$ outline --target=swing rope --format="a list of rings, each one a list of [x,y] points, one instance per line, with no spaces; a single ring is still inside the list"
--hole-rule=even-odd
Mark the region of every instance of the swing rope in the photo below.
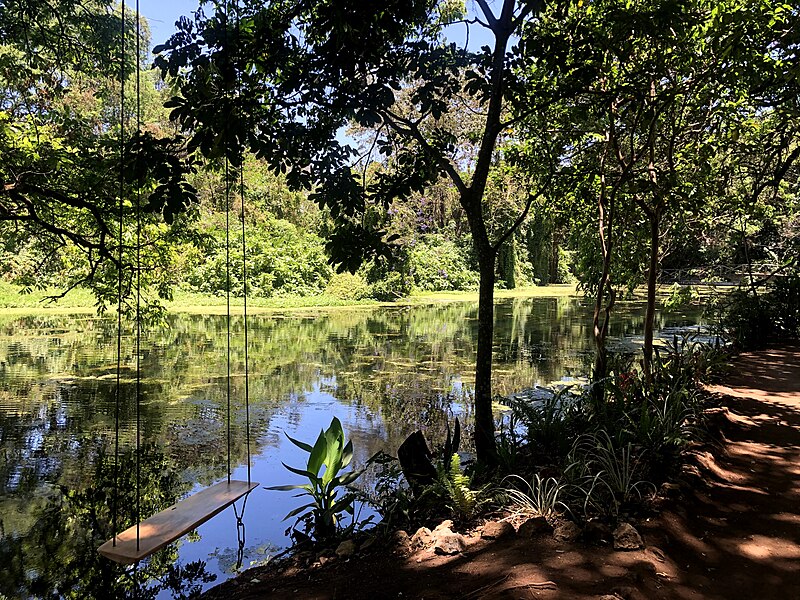
[[[115,419],[114,474],[114,490],[112,510],[113,546],[116,547],[118,523],[117,517],[119,496],[119,423],[120,415],[121,361],[122,317],[123,256],[123,229],[124,225],[123,206],[125,171],[125,141],[124,137],[125,123],[125,92],[124,88],[125,78],[125,0],[121,1],[121,45],[120,68],[120,160],[119,183],[119,217],[117,281],[118,287],[117,330],[117,354],[115,400]]]
[[[140,486],[141,466],[140,448],[141,444],[141,305],[141,181],[137,181],[136,204],[136,483],[136,543],[137,551],[140,550],[141,494]],[[139,0],[136,0],[135,16],[136,38],[136,97],[137,175],[141,176],[139,172],[141,168],[140,162],[141,109],[140,72],[141,41],[140,28],[140,9]]]
[[[248,294],[247,281],[247,254],[245,228],[245,199],[244,176],[244,162],[240,170],[240,187],[239,185],[241,208],[242,255],[243,271],[243,312],[244,346],[245,418],[246,429],[245,433],[246,441],[247,471],[247,480],[248,486],[251,482],[251,463],[250,430],[249,389],[248,323],[247,306],[247,300]]]
[[[247,259],[246,230],[245,194],[244,171],[244,155],[242,155],[239,173],[240,216],[241,226],[242,250],[243,311],[244,361],[245,432],[247,465],[247,483],[251,484],[251,463],[250,430],[249,389],[249,356],[248,351],[249,347],[248,330],[248,282]],[[237,50],[241,49],[241,18],[239,1],[236,0],[236,32]],[[242,80],[237,76],[239,87],[238,91],[241,93]],[[243,57],[239,55],[240,62]]]
[[[141,33],[139,25],[141,17],[139,0],[135,2],[136,51],[135,114],[136,119],[134,176],[132,180],[136,187],[135,282],[135,351],[136,355],[135,398],[136,423],[135,442],[135,526],[117,535],[119,505],[120,471],[119,449],[121,400],[123,277],[124,243],[124,211],[126,154],[125,143],[125,53],[126,49],[125,4],[122,0],[121,51],[119,214],[119,259],[118,274],[117,364],[115,410],[114,489],[112,509],[113,538],[99,548],[100,553],[118,562],[134,564],[195,528],[233,503],[241,556],[244,548],[244,512],[248,495],[258,484],[251,481],[251,460],[247,302],[247,285],[244,166],[243,155],[237,171],[232,170],[228,152],[225,158],[227,346],[227,485],[218,483],[151,517],[147,521],[146,535],[142,539],[141,516],[141,445],[142,361],[141,348],[142,326],[141,254],[142,238],[142,184],[141,143],[142,121],[141,94]],[[230,223],[232,186],[238,185],[241,202],[242,261],[244,332],[245,417],[247,464],[247,482],[232,481],[231,354],[231,282]],[[225,9],[226,52],[230,5],[226,0]],[[244,500],[240,513],[234,502],[243,496]],[[239,8],[237,3],[237,38],[239,34]],[[134,566],[134,584],[137,585],[138,569]],[[135,551],[131,548],[135,539]]]
[[[231,265],[230,260],[230,184],[229,161],[226,154],[225,163],[225,192],[226,214],[226,295],[227,305],[226,316],[227,338],[227,434],[227,478],[229,484],[231,480],[231,280],[230,269]]]

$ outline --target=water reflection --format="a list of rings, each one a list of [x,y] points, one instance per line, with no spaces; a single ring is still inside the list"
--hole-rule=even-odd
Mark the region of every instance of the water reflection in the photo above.
[[[133,592],[133,575],[96,556],[95,548],[110,534],[108,459],[113,438],[116,368],[116,321],[80,316],[0,317],[0,561],[10,567],[0,572],[0,594],[16,597],[122,597]],[[252,478],[267,486],[288,481],[279,459],[289,463],[300,458],[282,434],[312,440],[334,415],[340,418],[355,446],[357,463],[381,449],[394,452],[405,435],[421,427],[434,439],[442,436],[446,420],[456,412],[468,420],[478,305],[467,302],[415,308],[339,310],[308,316],[269,315],[250,318],[250,391],[254,462]],[[147,509],[153,511],[192,491],[226,476],[226,325],[224,316],[172,315],[166,327],[147,333],[143,346],[142,440],[153,447],[143,472]],[[570,298],[503,299],[496,307],[495,393],[508,394],[534,385],[587,374],[592,359],[591,310],[579,300]],[[206,586],[209,576],[229,577],[236,548],[236,521],[227,511],[144,565],[137,575],[149,594],[169,597],[194,586]],[[256,489],[248,503],[248,560],[260,560],[287,543],[281,518],[293,507],[291,497]],[[233,318],[232,381],[232,458],[237,478],[245,477],[243,322]],[[120,396],[121,448],[128,454],[135,439],[136,412],[132,338],[123,337],[124,370]],[[641,305],[620,303],[609,333],[620,343],[640,333],[644,319]],[[697,313],[657,316],[660,327],[696,323]]]

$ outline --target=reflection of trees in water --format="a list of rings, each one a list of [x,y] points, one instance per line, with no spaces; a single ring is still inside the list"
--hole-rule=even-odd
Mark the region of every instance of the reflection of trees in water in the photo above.
[[[113,456],[107,454],[106,441],[86,438],[74,448],[76,462],[87,465],[82,474],[70,473],[68,485],[62,485],[41,497],[32,510],[33,522],[28,531],[13,533],[4,531],[0,541],[0,593],[15,597],[104,599],[113,598],[154,598],[165,589],[176,598],[186,598],[200,591],[201,585],[214,579],[205,570],[204,562],[177,565],[177,547],[172,545],[141,562],[135,572],[101,557],[96,548],[112,535],[112,509],[115,485]],[[166,456],[152,445],[142,447],[140,489],[142,515],[148,515],[168,507],[188,491]],[[123,530],[135,523],[135,454],[130,451],[121,454],[118,493],[118,529]]]
[[[352,407],[360,430],[351,432],[360,459],[380,448],[395,449],[405,435],[422,427],[435,444],[443,440],[445,423],[457,412],[467,424],[477,325],[475,303],[463,302],[411,308],[345,309],[298,316],[259,315],[249,318],[250,397],[254,455],[277,442],[269,425],[276,411],[288,412],[289,421],[304,419],[305,403],[317,389]],[[114,423],[116,355],[116,320],[79,316],[7,317],[0,325],[0,485],[5,535],[18,536],[39,526],[33,523],[55,511],[46,483],[76,489],[91,487],[96,461],[81,454],[85,438],[110,438]],[[142,438],[163,446],[170,465],[190,480],[205,484],[225,474],[227,379],[226,320],[224,316],[170,315],[165,326],[146,332],[142,360],[143,371]],[[496,305],[494,390],[506,395],[529,386],[589,372],[586,357],[591,356],[591,311],[579,300],[568,298],[503,299]],[[232,450],[234,465],[245,459],[243,320],[232,318]],[[123,338],[123,376],[120,408],[122,448],[132,445],[136,431],[132,337]],[[611,327],[612,337],[639,335],[644,321],[639,303],[619,303]],[[671,322],[661,315],[660,325]]]

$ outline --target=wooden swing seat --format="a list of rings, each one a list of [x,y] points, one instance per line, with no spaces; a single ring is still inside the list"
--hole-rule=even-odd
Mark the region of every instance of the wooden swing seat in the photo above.
[[[189,497],[139,523],[139,542],[137,550],[137,529],[136,524],[117,535],[115,544],[113,538],[100,546],[98,550],[101,555],[121,564],[132,564],[149,556],[202,524],[211,518],[259,485],[259,483],[233,480],[220,482]]]

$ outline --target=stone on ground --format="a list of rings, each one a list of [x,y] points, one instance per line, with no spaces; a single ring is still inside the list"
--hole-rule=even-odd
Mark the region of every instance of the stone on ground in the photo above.
[[[641,537],[636,529],[628,523],[622,523],[614,530],[613,534],[614,538],[613,543],[614,550],[637,550],[643,548],[643,542]]]
[[[434,553],[442,555],[452,555],[460,553],[466,550],[466,541],[462,535],[454,532],[447,528],[444,528],[436,531],[434,538]]]
[[[553,528],[544,516],[539,515],[532,517],[525,521],[519,526],[518,533],[520,536],[527,537],[532,537],[541,533],[553,533]]]
[[[426,527],[420,527],[411,539],[411,547],[414,551],[428,548],[433,545],[434,539],[430,530]]]
[[[516,533],[515,529],[510,523],[503,521],[490,521],[485,524],[481,533],[481,537],[487,539],[500,539],[512,536]]]
[[[574,541],[580,535],[581,531],[577,524],[571,521],[563,521],[556,526],[553,535],[556,540],[564,542]]]
[[[355,542],[352,540],[345,540],[338,545],[335,552],[338,557],[343,558],[347,558],[355,554],[356,548]]]

